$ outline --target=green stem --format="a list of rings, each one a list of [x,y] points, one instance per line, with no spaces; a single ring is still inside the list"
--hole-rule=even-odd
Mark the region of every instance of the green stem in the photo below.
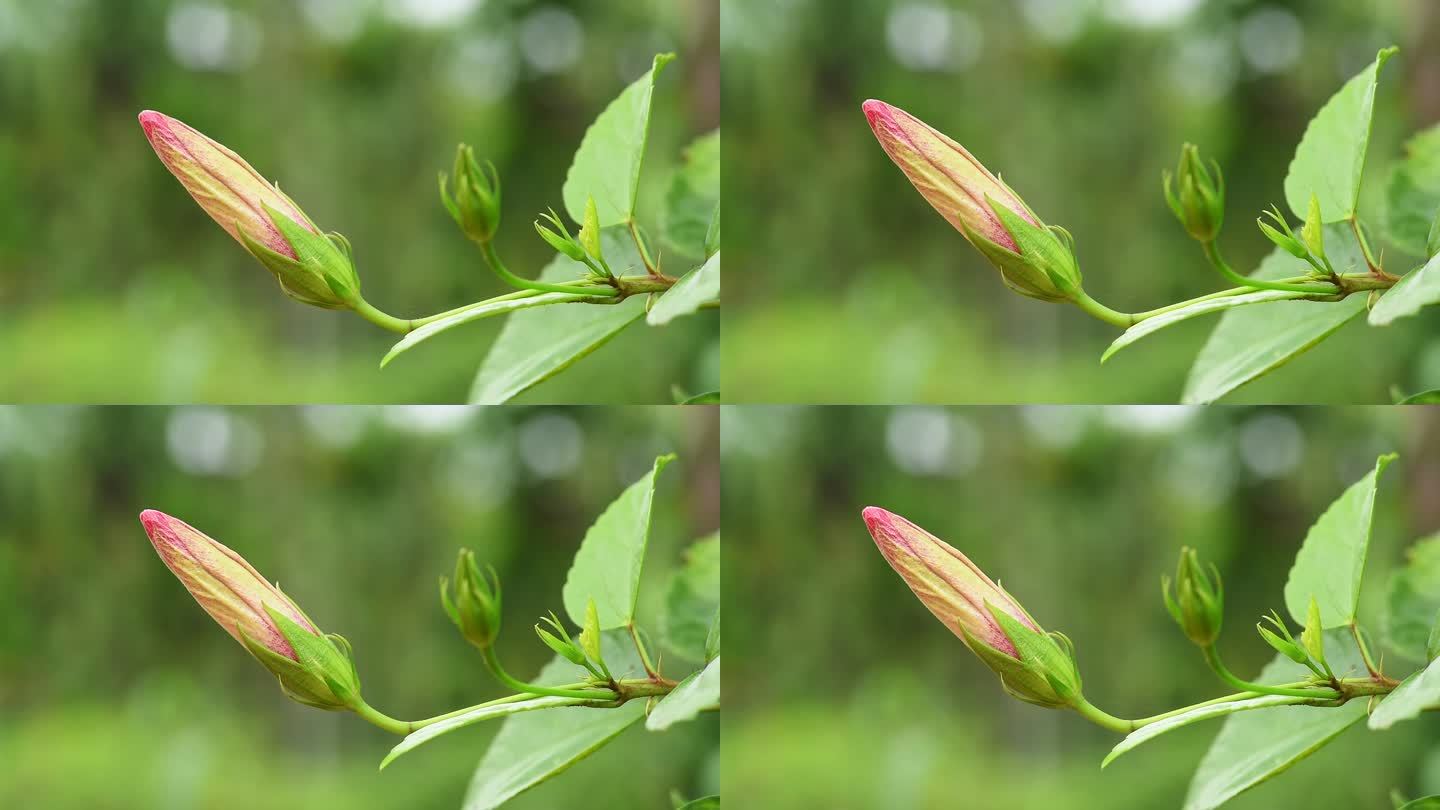
[[[615,699],[616,693],[609,689],[576,689],[565,687],[550,687],[526,683],[512,677],[503,669],[492,647],[485,648],[483,655],[486,665],[503,685],[518,692],[527,692],[533,694],[586,699]]]
[[[1333,294],[1339,291],[1335,285],[1327,283],[1299,284],[1267,281],[1243,276],[1232,269],[1224,260],[1219,251],[1217,243],[1213,240],[1200,243],[1209,262],[1228,280],[1236,284],[1260,289],[1264,289],[1325,294]]]
[[[510,272],[499,258],[491,242],[478,243],[485,261],[498,276],[507,283],[518,288],[551,292],[557,292],[591,296],[616,296],[620,294],[616,288],[605,284],[597,284],[588,286],[551,284],[523,279]]]
[[[627,629],[631,637],[646,673],[652,678],[658,677],[658,673],[652,663],[647,650],[639,635],[634,622],[627,623]]]
[[[414,329],[414,322],[394,317],[376,308],[363,299],[358,297],[351,305],[354,312],[370,322],[384,329],[401,334],[406,334]]]
[[[1070,300],[1083,311],[1098,319],[1125,330],[1137,322],[1136,316],[1111,309],[1092,298],[1081,289],[1077,288],[1073,293]]]
[[[478,709],[522,701],[533,698],[534,694],[523,693],[511,695],[459,709],[426,719],[413,721],[402,721],[388,716],[364,703],[354,709],[357,715],[386,731],[401,735],[405,735],[432,724],[453,718]],[[582,682],[556,688],[577,688],[587,685]]]
[[[1137,728],[1136,721],[1125,720],[1106,713],[1088,702],[1083,697],[1079,697],[1073,707],[1079,714],[1092,722],[1109,730],[1124,734],[1128,734]]]
[[[1285,686],[1272,686],[1245,681],[1235,676],[1224,665],[1215,646],[1211,644],[1202,648],[1206,661],[1221,679],[1239,690],[1259,693],[1297,697],[1307,697],[1323,700],[1333,700],[1341,697],[1341,693],[1329,688],[1292,688]]]
[[[1349,622],[1349,628],[1354,638],[1368,673],[1373,677],[1379,675],[1379,669],[1374,661],[1355,621]]]
[[[628,228],[642,261],[650,275],[659,275],[658,269],[651,258],[646,245],[638,230],[637,224],[632,216],[627,221]]]

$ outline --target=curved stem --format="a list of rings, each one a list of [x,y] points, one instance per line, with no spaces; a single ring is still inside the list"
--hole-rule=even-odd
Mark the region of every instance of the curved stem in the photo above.
[[[1137,323],[1136,316],[1111,309],[1092,298],[1081,289],[1076,288],[1070,300],[1083,311],[1098,319],[1115,326],[1125,329]]]
[[[406,334],[414,329],[414,322],[394,317],[376,308],[363,299],[358,298],[350,305],[354,312],[370,322],[384,329],[401,334]]]
[[[658,269],[651,257],[644,241],[639,231],[636,222],[632,216],[627,221],[629,231],[644,265],[650,275],[659,275]]]
[[[643,668],[650,678],[658,678],[659,675],[655,667],[652,663],[647,650],[639,635],[638,631],[634,623],[630,622],[627,626],[628,631],[642,663]]]
[[[485,261],[498,276],[507,283],[518,288],[525,289],[593,296],[615,296],[619,294],[618,290],[608,285],[598,284],[589,286],[552,284],[527,280],[519,277],[509,271],[495,252],[492,242],[478,243]]]
[[[1201,243],[1207,259],[1225,278],[1233,283],[1256,288],[1297,292],[1310,292],[1322,294],[1333,294],[1339,291],[1335,285],[1327,283],[1297,284],[1282,282],[1273,282],[1242,276],[1232,269],[1224,260],[1219,251],[1218,244],[1214,240]]]
[[[453,718],[478,709],[531,699],[534,695],[526,693],[519,693],[465,707],[426,719],[413,721],[402,721],[388,716],[363,702],[353,710],[357,715],[386,731],[401,735],[405,735],[432,724]],[[587,685],[582,682],[556,688],[578,688]]]
[[[613,699],[617,696],[612,689],[577,689],[565,687],[550,687],[526,683],[512,677],[503,669],[492,647],[485,648],[483,654],[486,665],[502,684],[518,692],[527,692],[533,694],[590,699]]]
[[[1079,714],[1094,723],[1110,730],[1125,734],[1129,733],[1137,728],[1136,721],[1122,719],[1109,714],[1091,704],[1082,697],[1079,697],[1073,707]]]
[[[1333,700],[1341,697],[1341,693],[1329,688],[1293,688],[1286,686],[1272,686],[1245,681],[1235,676],[1224,665],[1215,646],[1211,644],[1202,648],[1206,661],[1223,681],[1240,690],[1265,694],[1315,698],[1321,700]]]

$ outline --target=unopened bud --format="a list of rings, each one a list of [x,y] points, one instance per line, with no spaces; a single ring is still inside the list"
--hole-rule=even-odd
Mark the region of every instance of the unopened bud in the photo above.
[[[501,593],[499,580],[493,569],[489,569],[490,579],[483,576],[470,549],[461,549],[457,556],[453,583],[442,577],[440,581],[440,594],[443,607],[464,638],[477,648],[484,650],[492,646],[499,633],[501,625]]]
[[[1223,221],[1225,192],[1223,178],[1219,165],[1212,160],[1209,169],[1201,160],[1196,146],[1188,143],[1183,146],[1174,176],[1167,171],[1162,175],[1165,198],[1172,211],[1190,236],[1201,242],[1213,242],[1220,232]]]
[[[440,192],[443,203],[463,233],[476,243],[488,243],[499,228],[501,192],[498,173],[488,161],[483,172],[470,146],[461,143],[457,148],[453,168],[454,196],[448,190],[448,178],[442,173],[439,178]]]
[[[1187,547],[1181,550],[1174,583],[1174,595],[1171,594],[1171,583],[1168,577],[1162,577],[1162,593],[1167,609],[1188,638],[1196,645],[1203,647],[1213,644],[1221,630],[1223,615],[1223,588],[1218,570],[1212,563],[1208,572],[1201,567],[1195,550]]]

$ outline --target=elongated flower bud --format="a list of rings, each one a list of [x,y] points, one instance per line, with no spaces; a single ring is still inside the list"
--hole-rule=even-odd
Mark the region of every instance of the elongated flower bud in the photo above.
[[[278,677],[283,692],[300,703],[329,710],[353,708],[359,700],[359,680],[351,660],[349,644],[341,636],[323,634],[290,598],[269,582],[237,553],[178,519],[154,510],[145,510],[139,517],[159,557],[203,608],[224,629]]]
[[[872,98],[862,105],[873,132],[884,150],[926,200],[998,268],[1006,285],[1024,295],[1046,301],[1068,301],[1082,280],[1067,233],[1046,226],[1012,189],[987,169],[963,146],[903,110]]]
[[[178,120],[148,109],[138,115],[142,128],[160,160],[211,218],[275,274],[284,292],[298,301],[325,308],[347,308],[359,292],[359,281],[351,259],[349,243],[339,234],[323,234],[295,203],[234,152]]]
[[[1009,694],[1027,702],[1052,707],[1072,705],[1080,695],[1080,680],[1069,641],[1062,634],[1045,632],[1019,603],[956,549],[906,519],[878,507],[867,507],[862,513],[872,537],[885,558],[925,606],[996,673]]]

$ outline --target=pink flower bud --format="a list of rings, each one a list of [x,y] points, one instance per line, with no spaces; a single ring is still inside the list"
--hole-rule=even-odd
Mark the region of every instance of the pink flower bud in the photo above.
[[[290,199],[233,151],[178,120],[148,109],[138,115],[147,138],[161,161],[212,219],[243,245],[242,230],[253,240],[274,252],[293,260],[299,260],[295,249],[266,214],[264,206],[268,206],[317,236],[321,231]]]
[[[881,146],[926,200],[963,235],[968,229],[1013,252],[1020,253],[1020,247],[987,203],[987,196],[1035,226],[1042,226],[1041,222],[1019,198],[960,144],[907,112],[881,101],[871,99],[861,105]]]
[[[317,636],[321,633],[297,606],[234,551],[180,520],[155,510],[145,510],[140,519],[157,553],[205,611],[243,646],[242,633],[253,642],[284,658],[297,661],[296,652],[267,611],[266,606]]]
[[[864,508],[862,515],[881,553],[926,607],[958,637],[965,641],[966,633],[1013,658],[1020,658],[1015,645],[998,624],[989,609],[1003,611],[1033,631],[1042,632],[1030,616],[1004,591],[962,553],[906,519],[879,507]]]

